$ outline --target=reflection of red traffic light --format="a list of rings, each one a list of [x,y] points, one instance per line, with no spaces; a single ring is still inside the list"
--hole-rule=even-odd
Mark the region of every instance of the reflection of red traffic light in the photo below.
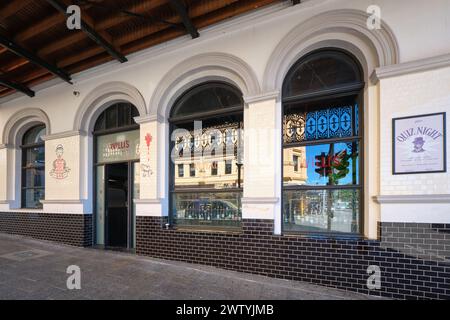
[[[316,167],[315,172],[319,174],[321,176],[325,176],[326,174],[326,167],[327,169],[326,160],[326,155],[323,151],[320,155],[316,156],[315,157],[315,165]]]
[[[335,166],[340,166],[342,164],[343,160],[346,156],[347,155],[347,151],[346,150],[342,150],[334,156],[333,155],[332,164]]]
[[[321,176],[328,176],[332,174],[332,165],[335,160],[333,156],[330,156],[323,152],[319,155],[315,157],[315,165],[316,167],[315,172],[319,174]]]

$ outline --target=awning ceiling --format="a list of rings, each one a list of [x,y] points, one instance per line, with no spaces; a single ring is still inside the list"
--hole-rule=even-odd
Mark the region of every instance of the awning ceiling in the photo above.
[[[200,36],[198,30],[229,18],[275,3],[283,2],[285,0],[0,0],[0,98],[4,97],[18,91],[31,97],[34,96],[33,86],[57,77],[71,84],[71,75],[112,60],[126,63],[127,55],[181,36],[189,35],[193,38]],[[69,30],[66,25],[67,19],[66,8],[72,4],[81,7],[81,30]]]

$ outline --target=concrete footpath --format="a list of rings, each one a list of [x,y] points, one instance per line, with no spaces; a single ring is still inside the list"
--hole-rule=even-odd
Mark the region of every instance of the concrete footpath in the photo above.
[[[241,300],[262,300],[292,299],[296,300],[313,299],[378,299],[370,296],[298,282],[276,279],[255,275],[228,271],[216,268],[136,256],[132,254],[85,248],[78,248],[0,233],[0,299],[134,299],[148,299]],[[67,268],[72,265],[78,266],[81,271],[81,290],[68,290],[67,281],[71,275],[67,273]]]

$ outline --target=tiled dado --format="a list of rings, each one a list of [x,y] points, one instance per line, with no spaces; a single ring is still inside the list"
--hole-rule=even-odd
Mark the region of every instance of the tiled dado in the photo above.
[[[92,215],[72,214],[31,213],[19,212],[4,212],[0,214],[0,232],[32,237],[38,239],[53,241],[76,246],[92,246]]]
[[[369,294],[401,299],[450,299],[450,225],[432,224],[384,223],[380,225],[381,241],[297,236],[288,235],[282,236],[273,235],[273,222],[266,220],[244,220],[241,233],[218,233],[194,231],[168,230],[164,228],[165,218],[137,216],[137,253],[154,257],[209,265],[227,269],[264,275],[273,277],[297,280]],[[371,290],[367,289],[368,270],[369,265],[378,265],[381,271],[381,290]]]

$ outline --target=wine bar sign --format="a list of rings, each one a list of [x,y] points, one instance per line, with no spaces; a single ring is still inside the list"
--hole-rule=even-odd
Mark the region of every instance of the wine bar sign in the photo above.
[[[434,114],[429,114],[398,118],[393,119],[393,174],[433,173],[434,172],[446,172],[446,113],[436,113]]]

